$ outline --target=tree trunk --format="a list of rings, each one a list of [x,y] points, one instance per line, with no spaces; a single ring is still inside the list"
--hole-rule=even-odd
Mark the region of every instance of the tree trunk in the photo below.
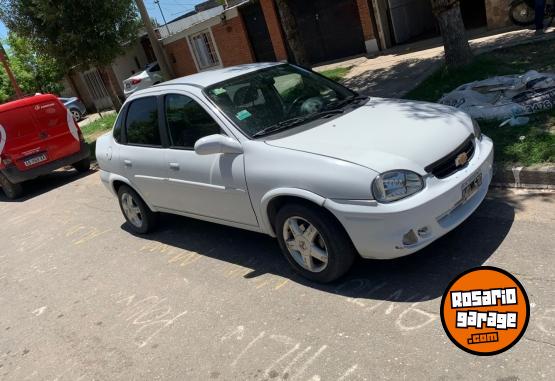
[[[472,61],[472,55],[461,14],[459,0],[432,0],[432,7],[439,24],[440,29],[444,44],[446,65],[449,67],[457,67],[466,65]]]
[[[101,76],[104,82],[107,91],[111,99],[111,100],[116,112],[119,112],[122,106],[122,103],[118,95],[108,71],[110,69],[106,69],[105,67],[101,68]]]
[[[303,42],[302,37],[299,32],[297,21],[294,16],[289,5],[288,0],[276,0],[276,4],[279,11],[280,16],[283,29],[288,40],[289,46],[293,54],[296,64],[307,67],[311,64],[310,63],[306,49]]]

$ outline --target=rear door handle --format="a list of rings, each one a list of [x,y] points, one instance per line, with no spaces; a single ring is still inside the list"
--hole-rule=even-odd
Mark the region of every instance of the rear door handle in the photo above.
[[[179,170],[180,168],[179,163],[169,163],[169,165],[170,169],[175,170]]]
[[[124,165],[127,167],[131,167],[132,165],[132,161],[130,160],[124,160]]]

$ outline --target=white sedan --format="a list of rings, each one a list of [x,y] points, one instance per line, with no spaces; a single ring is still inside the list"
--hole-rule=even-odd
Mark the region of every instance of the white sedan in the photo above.
[[[142,71],[123,81],[124,91],[124,95],[126,98],[137,91],[163,82],[163,78],[159,64],[155,62],[146,66],[145,70]]]
[[[133,94],[125,103],[112,131],[99,139],[96,148],[102,182],[119,198],[121,209],[131,229],[137,233],[146,233],[154,228],[158,212],[172,213],[263,233],[277,238],[284,255],[295,270],[306,278],[327,283],[346,273],[357,255],[367,258],[389,259],[407,255],[421,249],[456,227],[472,214],[485,197],[492,177],[493,145],[469,116],[448,106],[402,100],[364,97],[313,72],[288,64],[269,63],[246,65],[205,72],[167,82]]]

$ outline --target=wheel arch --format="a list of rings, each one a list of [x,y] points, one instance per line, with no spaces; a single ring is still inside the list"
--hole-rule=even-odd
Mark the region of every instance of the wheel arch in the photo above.
[[[280,208],[287,203],[299,203],[307,205],[320,207],[324,209],[325,198],[312,192],[306,190],[294,188],[282,188],[269,191],[261,198],[261,222],[265,231],[274,238],[276,236],[274,224],[275,217]]]
[[[118,196],[119,189],[123,184],[129,187],[137,193],[145,203],[152,211],[156,211],[156,210],[138,189],[126,178],[115,174],[111,174],[109,179],[110,189],[114,195]]]

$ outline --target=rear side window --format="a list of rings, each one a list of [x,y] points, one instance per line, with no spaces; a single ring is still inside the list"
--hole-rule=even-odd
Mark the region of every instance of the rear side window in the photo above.
[[[126,121],[126,129],[127,143],[131,144],[153,146],[161,146],[161,140],[159,131],[158,116],[158,109],[156,97],[147,97],[134,100],[129,106]]]
[[[120,112],[120,113],[117,118],[113,129],[113,136],[114,140],[118,143],[121,143],[122,127],[124,116],[123,118],[124,112]]]

